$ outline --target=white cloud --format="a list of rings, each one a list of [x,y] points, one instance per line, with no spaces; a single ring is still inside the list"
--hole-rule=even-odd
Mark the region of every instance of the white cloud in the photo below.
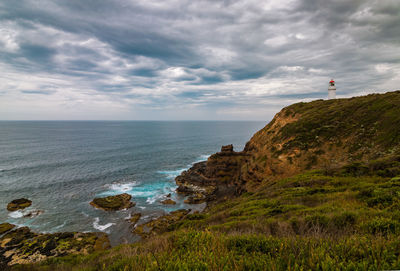
[[[333,77],[337,80],[338,96],[346,97],[359,93],[381,92],[398,89],[400,74],[400,18],[395,11],[400,9],[400,3],[394,0],[330,1],[287,0],[283,1],[191,1],[187,0],[153,1],[110,1],[98,3],[94,9],[89,3],[69,1],[63,2],[43,1],[34,5],[31,0],[23,0],[7,5],[0,2],[0,118],[69,118],[74,119],[97,118],[115,119],[178,118],[183,114],[186,119],[212,118],[225,119],[263,119],[273,111],[292,102],[326,97],[327,82]]]

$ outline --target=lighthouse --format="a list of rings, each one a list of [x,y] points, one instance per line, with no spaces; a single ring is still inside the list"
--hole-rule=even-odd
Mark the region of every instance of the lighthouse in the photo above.
[[[328,95],[328,99],[335,99],[336,97],[336,89],[335,82],[332,78],[330,82],[329,81]]]

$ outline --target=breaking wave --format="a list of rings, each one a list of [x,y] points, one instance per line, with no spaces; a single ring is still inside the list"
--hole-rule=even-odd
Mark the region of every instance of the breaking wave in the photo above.
[[[104,225],[100,225],[99,222],[100,221],[99,217],[96,217],[94,220],[93,224],[93,228],[94,228],[100,231],[103,231],[112,226],[116,224],[114,223],[108,223]]]

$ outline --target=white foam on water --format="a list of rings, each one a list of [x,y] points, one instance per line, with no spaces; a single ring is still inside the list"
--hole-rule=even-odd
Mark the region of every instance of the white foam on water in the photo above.
[[[155,191],[132,191],[130,194],[134,197],[149,197],[153,195],[154,195]]]
[[[190,165],[192,165],[196,163],[205,161],[212,155],[207,154],[205,155],[201,155],[198,160],[197,160]]]
[[[55,227],[54,226],[54,230],[57,230],[65,226],[66,224],[66,220],[64,223]]]
[[[162,198],[163,198],[164,194],[162,193],[160,194],[158,194],[152,197],[148,197],[146,200],[146,201],[148,204],[152,204],[154,203]]]
[[[167,178],[171,178],[172,179],[178,176],[184,171],[189,169],[189,167],[185,167],[187,168],[176,169],[178,170],[161,171],[158,171],[158,173],[165,175],[166,175]]]
[[[205,161],[211,156],[207,154],[208,155],[202,155],[196,160],[187,166],[187,167],[174,170],[160,171],[157,172],[164,175],[165,175],[169,178],[173,179],[178,176],[184,171],[188,170],[191,167],[196,163]]]
[[[134,187],[138,185],[138,183],[134,181],[135,182],[126,183],[122,183],[116,182],[105,186],[107,187],[111,190],[118,192],[126,193],[127,192],[132,190],[133,188]]]
[[[10,212],[8,215],[12,218],[20,218],[24,216],[24,214],[20,211],[13,211],[15,212]]]
[[[108,223],[104,225],[100,225],[99,222],[100,220],[97,216],[94,220],[93,224],[93,228],[94,228],[100,231],[104,231],[105,230],[113,225],[115,225],[115,223]]]

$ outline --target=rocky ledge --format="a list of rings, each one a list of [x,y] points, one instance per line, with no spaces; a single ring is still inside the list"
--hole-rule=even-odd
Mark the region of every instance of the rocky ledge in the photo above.
[[[141,213],[132,213],[130,218],[128,219],[133,227],[134,226],[135,226],[140,219],[141,217]]]
[[[22,227],[11,231],[6,232],[0,239],[0,270],[5,269],[7,265],[9,266],[17,264],[25,264],[38,262],[46,259],[50,257],[62,256],[72,254],[87,254],[93,252],[110,248],[110,243],[107,234],[98,232],[94,233],[89,233],[69,232],[49,234],[41,234],[32,232],[28,227]]]
[[[109,196],[101,198],[95,198],[90,204],[96,208],[98,208],[107,211],[112,211],[126,209],[130,208],[136,205],[135,204],[135,203],[130,201],[132,197],[128,194],[126,193],[125,193],[113,196]]]
[[[9,231],[15,227],[15,225],[8,223],[1,223],[0,226],[0,235],[5,233]]]
[[[174,205],[177,203],[173,200],[168,198],[169,199],[162,200],[161,203],[165,205]]]
[[[191,211],[189,210],[182,209],[175,211],[171,212],[168,214],[155,219],[143,224],[139,225],[134,229],[133,233],[137,234],[144,238],[145,238],[158,234],[160,234],[167,231],[168,227],[182,219]]]
[[[8,203],[7,208],[8,211],[16,211],[20,209],[23,209],[28,207],[31,206],[32,202],[33,201],[23,198],[19,198],[21,199],[16,199]]]
[[[207,161],[197,163],[192,166],[189,170],[185,171],[175,179],[177,186],[178,184],[177,192],[189,196],[185,201],[186,203],[193,204],[197,204],[223,198],[226,196],[238,194],[242,191],[237,191],[242,187],[235,182],[239,179],[236,175],[239,171],[238,168],[246,158],[246,154],[242,152],[235,152],[232,145],[225,146],[222,146],[221,151],[209,157]]]

